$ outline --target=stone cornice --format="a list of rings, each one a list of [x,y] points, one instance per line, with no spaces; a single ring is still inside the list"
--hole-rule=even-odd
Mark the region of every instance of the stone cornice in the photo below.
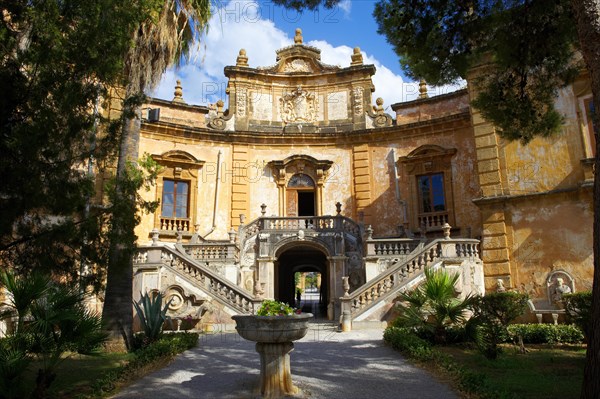
[[[472,202],[478,206],[524,200],[543,197],[568,193],[572,193],[585,190],[589,190],[594,187],[583,182],[581,185],[564,188],[531,193],[514,195],[507,195],[488,197],[482,197],[473,199]]]
[[[426,135],[434,135],[471,127],[470,113],[466,111],[461,113],[430,120],[401,125],[381,128],[359,130],[347,132],[325,132],[307,133],[291,132],[227,131],[219,131],[203,128],[195,128],[168,122],[162,122],[142,123],[141,135],[164,140],[171,140],[178,137],[187,142],[201,142],[206,141],[226,143],[234,143],[280,145],[288,146],[291,142],[298,144],[338,145],[343,144],[354,144],[396,141],[411,137],[416,137]]]
[[[366,65],[358,65],[345,68],[341,68],[333,70],[324,70],[316,72],[290,72],[286,73],[274,72],[272,68],[266,69],[262,69],[246,67],[230,66],[226,66],[224,69],[224,75],[229,78],[235,75],[241,76],[249,78],[254,78],[258,76],[262,77],[266,77],[279,80],[284,80],[300,76],[305,79],[308,78],[315,78],[338,75],[339,76],[356,74],[359,72],[367,72],[370,76],[376,74],[376,67],[370,63]]]
[[[181,102],[175,102],[167,100],[157,98],[149,97],[145,103],[145,104],[150,105],[157,105],[191,111],[198,112],[202,114],[208,114],[209,110],[208,106],[198,105],[192,105]]]
[[[392,104],[391,107],[393,111],[406,107],[410,107],[421,104],[426,103],[432,103],[441,101],[445,101],[455,97],[460,97],[468,94],[467,88],[456,90],[456,91],[426,98],[418,98],[414,100]]]

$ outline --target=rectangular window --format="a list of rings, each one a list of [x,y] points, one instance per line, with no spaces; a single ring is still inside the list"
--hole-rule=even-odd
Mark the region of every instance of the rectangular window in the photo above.
[[[185,181],[167,180],[163,180],[162,209],[161,216],[169,218],[188,218],[189,190],[189,183]]]
[[[438,173],[434,174],[417,176],[418,190],[419,194],[420,208],[420,213],[429,213],[446,211],[446,205],[444,189],[444,177],[443,173]]]
[[[584,100],[585,111],[587,122],[588,132],[592,153],[595,157],[596,149],[596,141],[594,131],[594,123],[593,125],[594,118],[593,118],[595,111],[594,107],[593,98],[588,99]]]

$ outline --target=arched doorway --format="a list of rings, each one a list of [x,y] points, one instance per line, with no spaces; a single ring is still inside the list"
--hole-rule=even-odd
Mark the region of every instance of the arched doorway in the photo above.
[[[327,313],[327,306],[329,294],[329,288],[327,283],[329,280],[329,262],[325,253],[318,249],[312,246],[299,244],[291,247],[283,251],[277,258],[275,265],[275,284],[274,295],[276,299],[291,304],[296,303],[296,290],[295,273],[301,272],[313,272],[320,275],[322,283],[319,290],[311,292],[310,301],[304,300],[302,305],[309,305],[302,310],[316,312],[316,317],[325,317]]]
[[[287,201],[286,210],[286,215],[292,217],[301,216],[316,216],[316,207],[315,184],[312,178],[305,174],[295,174],[290,179],[287,185],[286,194]]]

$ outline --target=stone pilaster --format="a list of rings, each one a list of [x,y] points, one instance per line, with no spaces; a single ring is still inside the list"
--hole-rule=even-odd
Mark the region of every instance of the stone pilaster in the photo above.
[[[248,215],[252,218],[249,212],[249,203],[248,199],[249,183],[247,176],[247,172],[246,168],[248,164],[248,148],[245,146],[233,145],[232,163],[231,168],[226,168],[224,175],[224,179],[231,179],[231,187],[232,191],[231,202],[231,224],[234,229],[239,228],[239,215],[242,214]]]
[[[360,212],[364,212],[365,222],[367,225],[370,221],[370,214],[368,210],[371,203],[371,168],[368,144],[353,147],[353,156],[352,161],[354,186],[354,190],[356,201],[356,208],[357,216]]]

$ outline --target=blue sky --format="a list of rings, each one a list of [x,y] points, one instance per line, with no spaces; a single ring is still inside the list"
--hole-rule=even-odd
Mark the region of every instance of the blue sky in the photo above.
[[[357,46],[361,48],[365,62],[376,66],[377,72],[373,79],[376,91],[373,96],[373,103],[377,97],[383,97],[387,109],[393,103],[415,99],[418,93],[418,85],[405,78],[399,65],[398,58],[384,36],[377,34],[377,25],[372,15],[375,1],[343,1],[332,10],[307,11],[303,13],[278,7],[266,0],[227,0],[216,3],[209,26],[209,30],[191,62],[178,70],[167,70],[159,87],[150,95],[167,100],[173,99],[173,89],[177,78],[181,80],[184,93],[184,100],[190,104],[207,105],[221,99],[226,100],[225,89],[227,83],[223,73],[223,67],[234,64],[240,48],[246,49],[250,67],[275,65],[275,50],[293,44],[294,31],[298,27],[303,30],[304,43],[322,49],[322,62],[343,67],[350,65],[352,49]],[[460,86],[449,86],[429,89],[430,95],[441,94],[454,90]]]

